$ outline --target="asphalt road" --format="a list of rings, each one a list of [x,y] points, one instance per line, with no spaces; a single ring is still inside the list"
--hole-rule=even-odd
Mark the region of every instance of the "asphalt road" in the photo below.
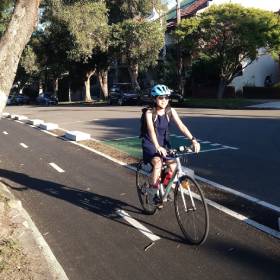
[[[280,110],[225,110],[177,108],[179,114],[195,136],[205,141],[236,147],[239,150],[223,150],[201,154],[197,157],[190,157],[190,164],[195,170],[198,175],[246,194],[248,194],[280,207],[280,178],[279,174],[280,158]],[[11,113],[23,114],[30,118],[40,118],[46,121],[58,123],[60,127],[69,130],[77,130],[90,133],[92,137],[101,140],[105,140],[139,135],[139,121],[141,113],[141,107],[131,106],[117,107],[119,106],[97,107],[65,106],[51,107],[17,106],[10,106],[5,109]],[[176,129],[172,127],[171,132],[177,133]]]
[[[8,120],[2,119],[0,123],[0,175],[11,187],[15,195],[19,198],[48,243],[70,279],[162,279],[279,279],[280,268],[280,252],[279,241],[210,207],[211,226],[208,241],[201,247],[194,247],[183,244],[172,206],[168,206],[153,216],[146,216],[141,213],[135,190],[135,175],[131,171],[88,151],[23,124]],[[117,209],[122,209],[161,238],[147,251],[143,250],[151,241],[117,214]],[[48,163],[54,163],[65,171],[61,174]]]

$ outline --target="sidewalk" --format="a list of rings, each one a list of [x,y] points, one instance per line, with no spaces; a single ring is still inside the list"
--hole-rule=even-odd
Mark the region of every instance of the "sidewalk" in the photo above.
[[[55,258],[52,254],[42,235],[41,235],[28,214],[22,206],[21,202],[15,198],[6,185],[0,182],[0,279],[43,280],[56,280],[61,279],[66,280],[68,279],[64,272],[60,267]]]
[[[267,102],[255,105],[247,106],[247,108],[251,108],[264,109],[280,109],[280,101],[274,101],[272,102]]]

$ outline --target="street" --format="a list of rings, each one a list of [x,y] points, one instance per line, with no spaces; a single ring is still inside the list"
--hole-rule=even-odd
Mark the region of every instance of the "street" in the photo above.
[[[172,203],[153,216],[142,215],[135,188],[135,176],[133,172],[95,154],[57,138],[47,135],[41,131],[13,121],[2,119],[0,135],[0,175],[11,187],[15,195],[19,198],[53,251],[70,279],[168,279],[172,278],[183,279],[261,279],[279,279],[279,241],[210,207],[210,232],[207,242],[201,247],[186,246],[182,241],[180,231],[176,221]],[[259,144],[251,142],[239,136],[233,126],[222,137],[221,129],[214,130],[213,126],[204,126],[203,133],[199,117],[188,118],[189,128],[200,138],[205,139],[213,134],[211,140],[220,140],[224,144],[238,146],[239,150],[227,150],[202,154],[197,158],[191,159],[191,166],[201,175],[217,176],[226,179],[233,175],[227,173],[226,167],[233,168],[229,160],[240,161],[236,171],[242,168],[243,160],[234,155],[241,151],[251,159],[251,153]],[[132,132],[125,129],[132,121],[136,122],[136,108],[126,107],[126,116],[133,115],[133,119],[121,118],[124,109],[118,111],[118,117],[123,123],[108,119],[104,122],[116,123],[116,131],[124,130],[122,133],[116,132],[112,137],[136,135],[137,129]],[[160,239],[148,250],[143,249],[152,242],[137,229],[123,219],[118,210],[123,210],[147,228]],[[37,113],[36,118],[52,121],[56,118],[61,127],[66,128],[67,116],[56,117],[61,113],[59,107],[50,107],[48,113],[53,119],[48,118]],[[270,126],[262,127],[262,133],[274,134],[277,125],[273,119],[262,119],[263,124],[272,122]],[[92,125],[92,136],[102,138],[101,124],[98,131],[94,121]],[[266,188],[273,188],[277,176],[266,184]],[[269,156],[263,153],[260,159],[269,162]],[[275,152],[271,154],[272,162],[278,163]],[[276,200],[277,190],[270,196],[270,201]],[[214,161],[221,157],[226,161],[219,164]],[[214,169],[218,167],[225,173],[219,175]],[[268,151],[280,149],[270,144]],[[235,177],[237,184],[242,181],[242,177]],[[95,114],[105,119],[99,110]],[[72,127],[77,124],[90,126],[84,123],[72,123]],[[247,128],[260,130],[250,124]],[[263,175],[259,174],[258,180],[262,180]],[[240,132],[247,132],[244,127]],[[91,108],[92,113],[96,108]]]
[[[279,110],[225,110],[178,108],[178,113],[194,135],[201,140],[214,144],[218,143],[238,148],[236,150],[228,149],[209,152],[190,157],[189,164],[195,171],[197,175],[278,206],[280,206],[280,178],[278,174],[280,163],[280,117]],[[133,137],[138,138],[141,112],[141,107],[129,106],[120,107],[116,106],[102,107],[60,106],[53,107],[11,106],[6,108],[7,112],[25,115],[29,118],[42,119],[47,122],[53,122],[67,130],[77,130],[91,134],[94,139],[107,140],[126,137]],[[172,125],[170,133],[180,134]]]

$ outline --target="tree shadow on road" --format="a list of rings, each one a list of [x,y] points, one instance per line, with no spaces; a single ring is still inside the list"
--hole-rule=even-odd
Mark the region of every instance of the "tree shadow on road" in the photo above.
[[[31,189],[70,203],[93,213],[130,227],[133,227],[124,221],[122,217],[118,214],[117,210],[123,210],[132,215],[137,216],[136,220],[147,226],[152,227],[157,231],[157,235],[164,239],[165,239],[177,242],[184,242],[180,236],[171,231],[143,220],[142,210],[135,206],[120,200],[76,188],[68,187],[58,183],[32,177],[25,174],[8,170],[0,169],[0,178],[3,178],[2,182],[7,185],[12,189],[19,192],[23,192]]]

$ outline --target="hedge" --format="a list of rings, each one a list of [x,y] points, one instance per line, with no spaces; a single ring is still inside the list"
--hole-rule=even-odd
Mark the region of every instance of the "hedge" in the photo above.
[[[263,87],[250,87],[246,86],[248,87],[243,87],[243,97],[247,98],[266,99],[280,99],[280,88],[270,87],[271,88]]]

